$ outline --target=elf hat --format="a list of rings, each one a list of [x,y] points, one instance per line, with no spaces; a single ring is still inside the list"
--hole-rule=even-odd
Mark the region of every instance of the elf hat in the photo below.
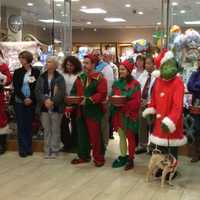
[[[130,60],[126,60],[122,62],[119,64],[122,65],[129,71],[130,74],[134,68],[134,64],[129,61]]]

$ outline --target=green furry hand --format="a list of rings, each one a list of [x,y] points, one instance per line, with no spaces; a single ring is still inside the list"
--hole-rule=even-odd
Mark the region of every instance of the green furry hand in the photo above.
[[[147,115],[145,118],[148,124],[148,125],[152,125],[154,123],[155,119],[155,115],[149,114],[151,115]]]
[[[163,123],[162,122],[161,127],[162,131],[169,134],[170,132],[169,128]]]

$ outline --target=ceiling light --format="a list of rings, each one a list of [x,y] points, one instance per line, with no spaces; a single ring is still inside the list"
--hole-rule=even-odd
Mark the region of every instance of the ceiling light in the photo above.
[[[176,16],[178,14],[176,13],[172,13],[173,16]]]
[[[143,15],[144,13],[141,11],[138,12],[139,15]]]
[[[189,25],[200,25],[200,21],[185,21],[184,24]]]
[[[90,21],[89,21],[85,24],[90,25],[93,23]]]
[[[181,15],[182,14],[185,14],[186,12],[186,10],[180,10]]]
[[[105,21],[113,23],[118,22],[126,22],[126,20],[122,18],[104,18]]]
[[[161,25],[161,22],[158,22],[155,24],[160,25]]]
[[[178,6],[178,3],[176,2],[172,2],[172,6]]]
[[[87,7],[86,6],[82,6],[81,9],[87,9]]]
[[[56,4],[57,7],[61,7],[63,5],[59,3]]]
[[[27,6],[31,6],[29,7],[34,6],[34,4],[30,2],[29,3],[28,1]]]
[[[61,21],[52,19],[39,19],[40,22],[47,23],[61,23]]]
[[[129,8],[130,6],[131,8],[131,4],[125,4],[125,7]]]
[[[46,27],[41,28],[43,29],[44,32],[46,29]]]
[[[88,14],[104,14],[108,12],[100,8],[94,8],[86,9],[88,8],[84,9],[80,9],[80,11]]]

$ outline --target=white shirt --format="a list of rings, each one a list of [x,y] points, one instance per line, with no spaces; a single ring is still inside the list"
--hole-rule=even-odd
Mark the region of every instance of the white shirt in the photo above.
[[[111,66],[111,65],[108,64],[106,67],[105,66],[101,72],[104,76],[104,77],[107,81],[108,91],[108,95],[110,95],[112,90],[112,86],[114,82],[114,75],[113,70]]]
[[[110,64],[113,70],[114,75],[114,79],[117,80],[119,79],[119,72],[118,68],[114,63],[110,62]]]
[[[72,88],[76,79],[78,75],[71,74],[65,73],[64,73],[63,74],[65,80],[66,86],[66,91],[67,95],[70,95]]]
[[[143,72],[136,70],[138,69],[133,69],[131,74],[137,81],[139,79],[141,75],[144,71],[141,71]]]
[[[143,91],[144,87],[146,82],[149,77],[149,75],[147,71],[145,69],[142,74],[141,74],[137,80],[138,80],[141,86],[141,91]],[[151,91],[153,86],[156,79],[152,74],[151,78],[150,87],[149,86],[148,97],[148,101],[150,99],[151,95]]]

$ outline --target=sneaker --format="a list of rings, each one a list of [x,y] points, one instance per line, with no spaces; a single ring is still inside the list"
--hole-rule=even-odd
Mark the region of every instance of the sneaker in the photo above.
[[[125,166],[128,160],[128,156],[123,156],[125,157],[119,156],[118,158],[114,160],[112,164],[112,168],[119,168]]]
[[[88,163],[92,160],[90,159],[86,159],[76,158],[72,160],[71,163],[71,164],[76,165],[86,163]]]
[[[134,168],[134,160],[132,159],[128,159],[128,161],[124,168],[125,171],[127,171]]]
[[[105,162],[103,161],[104,162],[94,161],[95,167],[100,167],[104,166]]]
[[[196,162],[200,161],[200,158],[198,157],[193,157],[190,162],[192,163],[196,163]]]
[[[55,153],[56,152],[51,153],[50,158],[51,159],[56,159],[58,157],[58,153],[57,152]]]

